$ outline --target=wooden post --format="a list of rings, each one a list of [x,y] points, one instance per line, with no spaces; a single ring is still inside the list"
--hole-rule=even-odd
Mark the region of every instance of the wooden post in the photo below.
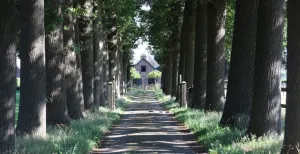
[[[112,111],[113,107],[113,84],[114,83],[110,82],[108,84],[108,101],[109,109],[111,109]]]
[[[187,84],[184,80],[181,84],[181,101],[182,107],[187,108],[187,92],[186,85],[187,87],[186,83]]]
[[[178,100],[181,107],[182,107],[181,96],[181,85],[182,79],[182,75],[179,75],[178,89],[177,92],[178,90],[178,99],[176,100]]]
[[[114,111],[115,107],[116,93],[116,84],[115,77],[113,77],[112,88],[113,86],[113,94],[112,92],[113,96],[112,99],[113,97],[112,102],[112,108]]]

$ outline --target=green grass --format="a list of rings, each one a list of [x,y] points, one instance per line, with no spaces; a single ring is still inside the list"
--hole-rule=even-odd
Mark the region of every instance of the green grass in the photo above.
[[[224,128],[219,126],[219,122],[221,117],[221,113],[217,112],[206,112],[206,113],[202,110],[186,109],[180,108],[178,103],[175,102],[172,98],[165,96],[161,91],[157,91],[156,94],[159,99],[163,102],[164,107],[174,114],[176,118],[187,126],[197,137],[198,142],[203,145],[205,151],[211,153],[256,153],[279,153],[282,145],[283,135],[280,136],[276,135],[271,135],[255,139],[250,139],[245,136],[245,129],[231,129],[227,127]]]
[[[122,110],[119,108],[124,108],[126,102],[123,100],[117,100],[116,104],[118,108],[116,111],[112,111],[106,108],[102,108],[94,113],[88,113],[85,119],[75,121],[71,121],[71,124],[66,126],[47,127],[47,136],[43,138],[38,138],[22,137],[16,139],[16,154],[45,154],[49,153],[62,154],[86,154],[98,145],[101,138],[104,133],[108,131],[111,126],[119,121]]]

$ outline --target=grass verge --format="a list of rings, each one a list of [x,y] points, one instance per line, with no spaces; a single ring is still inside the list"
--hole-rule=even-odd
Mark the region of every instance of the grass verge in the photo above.
[[[102,135],[109,130],[110,127],[119,121],[120,117],[121,110],[112,111],[106,108],[100,108],[100,110],[95,112],[87,114],[86,118],[81,120],[73,121],[67,126],[53,127],[47,127],[47,136],[44,138],[34,138],[24,137],[16,139],[16,154],[44,154],[48,153],[63,154],[85,154],[89,153],[92,149],[96,147],[101,139]],[[117,105],[120,105],[121,107],[125,107],[125,102],[117,101]]]
[[[174,114],[176,118],[187,126],[197,137],[198,142],[204,146],[205,151],[213,154],[218,153],[235,153],[239,154],[248,153],[279,153],[281,149],[282,145],[283,135],[270,135],[255,139],[250,139],[244,136],[246,130],[231,129],[227,127],[224,128],[219,126],[219,122],[221,117],[221,113],[217,112],[206,112],[206,113],[202,110],[188,109],[180,108],[178,103],[176,103],[174,99],[164,95],[161,91],[157,91],[156,95],[158,99],[163,102],[164,107]]]

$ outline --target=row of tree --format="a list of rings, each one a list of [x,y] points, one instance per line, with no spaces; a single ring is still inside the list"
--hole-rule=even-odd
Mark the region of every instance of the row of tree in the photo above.
[[[93,112],[101,106],[106,106],[107,94],[107,82],[114,80],[117,84],[116,89],[118,95],[124,91],[125,83],[128,79],[131,54],[131,49],[135,47],[140,31],[135,19],[143,1],[133,0],[124,0],[120,1],[110,0],[29,0],[20,0],[2,0],[0,4],[0,8],[3,12],[0,16],[0,153],[12,153],[14,149],[15,127],[15,116],[18,116],[16,135],[46,136],[46,125],[68,124],[72,120],[84,118],[84,112]],[[19,115],[15,115],[16,99],[16,60],[17,52],[21,62],[21,73],[20,98]]]
[[[300,43],[299,16],[300,2],[296,0],[288,0],[287,8],[285,6],[286,0],[235,0],[230,1],[222,0],[184,0],[167,0],[163,2],[156,0],[150,2],[151,10],[142,12],[143,24],[146,30],[147,38],[157,59],[163,66],[163,91],[173,96],[177,96],[178,91],[177,87],[180,74],[192,93],[189,102],[190,107],[210,111],[224,111],[219,125],[235,127],[240,119],[244,119],[247,124],[247,134],[259,137],[272,133],[280,134],[282,129],[281,124],[281,71],[284,47],[286,40],[284,28],[285,24],[285,7],[287,11],[287,70],[288,74],[287,89],[287,102],[285,134],[283,153],[298,153],[300,138],[300,108],[299,85],[300,81],[299,70]],[[224,90],[224,78],[226,70],[226,58],[230,60],[230,67],[228,81],[226,100]]]

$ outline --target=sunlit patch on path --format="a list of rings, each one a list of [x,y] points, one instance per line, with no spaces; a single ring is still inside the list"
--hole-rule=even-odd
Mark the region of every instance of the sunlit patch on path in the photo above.
[[[168,112],[164,111],[159,102],[155,98],[154,93],[149,92],[144,94],[140,97],[134,97],[134,101],[128,105],[127,110],[123,114],[122,118],[119,124],[114,127],[101,144],[99,149],[95,149],[92,153],[162,153],[198,153],[201,151],[201,147],[196,143],[196,138],[181,124],[176,121]]]

